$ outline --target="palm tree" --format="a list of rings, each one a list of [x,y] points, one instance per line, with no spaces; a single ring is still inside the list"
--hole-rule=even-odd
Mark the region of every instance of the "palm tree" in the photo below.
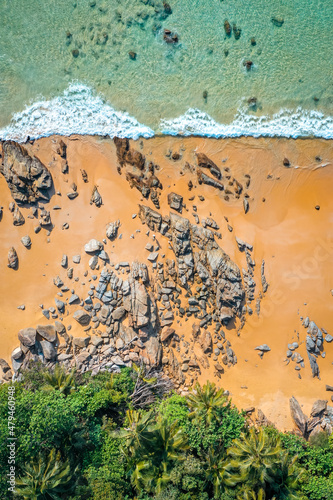
[[[191,410],[190,416],[191,418],[195,417],[199,414],[203,415],[207,426],[214,420],[219,420],[220,416],[220,410],[226,405],[228,398],[223,394],[225,390],[216,388],[215,384],[208,381],[202,388],[197,382],[195,387],[195,391],[187,397],[188,404]]]
[[[263,489],[260,489],[258,493],[257,493],[250,488],[244,486],[241,493],[237,496],[237,500],[266,500],[266,495]],[[276,497],[273,497],[268,500],[276,500]]]
[[[279,463],[275,470],[274,481],[271,485],[271,489],[279,500],[301,500],[305,498],[299,491],[299,486],[305,474],[305,470],[297,466],[298,457],[294,456],[292,460],[287,452],[283,452]]]
[[[151,431],[153,439],[149,441],[149,447],[142,451],[142,459],[137,463],[132,475],[132,481],[138,491],[143,488],[149,492],[159,493],[169,484],[171,469],[178,463],[185,459],[185,452],[188,448],[187,439],[183,431],[179,426],[177,421],[171,422],[160,417],[155,427]]]
[[[63,493],[68,493],[72,491],[75,485],[74,474],[71,470],[69,462],[61,462],[60,457],[60,453],[52,449],[47,458],[41,456],[31,462],[23,469],[24,475],[17,479],[15,491],[26,500],[60,500]]]
[[[57,364],[55,368],[53,373],[49,372],[45,374],[45,378],[46,384],[43,389],[48,391],[53,390],[57,390],[66,396],[72,392],[75,388],[75,381],[74,377],[75,371],[73,370],[69,373],[66,372],[64,368]]]
[[[124,451],[126,455],[134,457],[138,451],[142,454],[143,450],[147,450],[151,446],[154,439],[154,435],[151,428],[154,422],[154,416],[152,412],[149,412],[145,414],[135,410],[126,410],[126,418],[129,425],[125,428],[110,432],[111,436],[117,438],[122,438],[125,440]]]
[[[214,498],[218,498],[224,491],[231,487],[235,486],[236,482],[231,478],[227,470],[227,466],[226,457],[222,450],[216,452],[213,447],[210,447],[207,454],[203,457],[204,459],[204,465],[206,480],[206,485],[213,485],[213,490]]]
[[[228,450],[228,455],[231,459],[228,467],[235,482],[245,482],[250,486],[255,486],[258,495],[262,488],[265,493],[266,485],[274,481],[274,473],[278,463],[281,459],[282,451],[281,443],[279,438],[275,439],[270,436],[265,428],[257,429],[253,427],[249,429],[248,434],[242,433],[240,438],[234,440],[232,445]]]

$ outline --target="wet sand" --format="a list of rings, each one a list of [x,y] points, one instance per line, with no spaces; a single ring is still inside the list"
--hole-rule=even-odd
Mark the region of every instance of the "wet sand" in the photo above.
[[[245,255],[238,251],[235,235],[254,246],[252,255],[256,263],[254,278],[260,291],[260,264],[265,259],[265,272],[269,287],[262,301],[259,319],[255,311],[255,300],[251,305],[253,312],[238,336],[236,328],[225,329],[237,357],[237,365],[226,369],[221,379],[214,378],[214,367],[202,371],[199,381],[212,380],[231,392],[234,404],[243,408],[254,406],[261,409],[281,430],[293,428],[289,412],[289,398],[294,394],[308,414],[315,399],[329,399],[330,393],[325,392],[325,384],[333,385],[333,344],[325,343],[326,357],[317,359],[322,380],[313,379],[305,348],[306,329],[301,325],[301,318],[308,316],[321,328],[333,333],[333,198],[333,141],[316,140],[258,139],[250,138],[218,140],[213,139],[158,137],[131,143],[159,167],[157,174],[163,185],[159,212],[165,216],[170,210],[167,201],[168,192],[182,194],[187,208],[182,215],[194,223],[192,204],[196,205],[199,219],[211,215],[220,227],[222,239],[216,241],[241,268],[246,268]],[[14,227],[8,206],[12,199],[4,177],[0,176],[1,205],[5,208],[0,227],[0,319],[0,357],[10,360],[11,351],[18,345],[17,333],[20,328],[50,323],[42,314],[41,303],[46,308],[52,307],[58,290],[52,282],[58,274],[68,287],[81,297],[86,297],[89,285],[84,273],[88,268],[89,257],[82,248],[92,238],[103,240],[107,223],[120,219],[122,238],[105,244],[111,262],[140,260],[147,263],[146,243],[152,241],[138,217],[132,219],[132,214],[137,214],[139,202],[154,208],[151,202],[143,199],[139,191],[130,188],[124,175],[118,175],[116,151],[113,141],[105,138],[72,136],[63,139],[68,146],[67,151],[69,174],[61,174],[59,158],[55,153],[55,144],[60,138],[44,138],[26,148],[38,157],[51,172],[56,191],[48,204],[54,226],[49,237],[44,228],[36,235],[33,230],[38,221],[26,217],[31,211],[29,207],[20,208],[26,220],[25,225]],[[184,168],[186,163],[195,164],[195,151],[207,154],[222,170],[228,167],[232,176],[243,183],[245,173],[251,176],[249,192],[250,211],[244,214],[242,198],[226,201],[223,194],[209,186],[196,184],[190,193],[187,186],[188,180],[194,176]],[[298,352],[305,358],[300,380],[294,363],[285,364],[287,344],[300,339]],[[19,258],[19,268],[16,272],[7,267],[7,254],[11,245],[16,248]],[[60,263],[63,253],[69,255],[69,266],[74,267],[74,279],[70,281]],[[71,314],[63,319],[65,326],[72,325],[71,335],[82,335],[82,327],[74,321]],[[103,205],[99,208],[89,203],[94,184],[103,197]],[[173,325],[177,332],[190,339],[192,321],[183,322],[181,326]],[[157,238],[166,257],[174,257],[168,247],[168,240],[157,233]],[[272,349],[261,360],[254,348],[264,342]],[[73,181],[77,184],[79,196],[71,201],[66,195]],[[32,241],[31,250],[26,249],[19,240],[28,234]],[[176,161],[166,156],[171,151],[181,153],[181,159]],[[89,183],[83,183],[80,168],[88,172]],[[72,264],[72,257],[78,254],[82,256],[80,265]],[[290,162],[290,168],[282,166],[285,156]],[[64,222],[69,224],[69,230],[61,229]],[[21,304],[25,305],[25,311],[16,309]],[[233,230],[229,232],[225,216]],[[51,210],[57,204],[62,210]],[[199,201],[198,194],[204,196],[204,201]]]

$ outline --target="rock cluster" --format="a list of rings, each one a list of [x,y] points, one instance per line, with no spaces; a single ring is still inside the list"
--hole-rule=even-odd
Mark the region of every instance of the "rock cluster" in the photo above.
[[[333,430],[333,407],[328,406],[326,400],[318,400],[314,402],[309,419],[305,414],[304,414],[299,403],[295,397],[290,398],[290,409],[292,418],[299,434],[307,439],[320,432],[324,431],[331,434]]]
[[[49,191],[53,184],[51,174],[38,158],[30,156],[26,148],[12,141],[5,141],[2,146],[3,148],[3,163],[0,168],[1,173],[3,174],[9,187],[14,200],[20,203],[34,203],[39,200],[49,200],[50,196]]]

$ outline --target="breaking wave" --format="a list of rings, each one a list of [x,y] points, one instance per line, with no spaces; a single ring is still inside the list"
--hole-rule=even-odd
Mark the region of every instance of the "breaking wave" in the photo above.
[[[294,110],[283,109],[271,116],[265,116],[257,117],[241,109],[236,115],[232,123],[228,124],[222,124],[217,122],[206,113],[199,110],[191,108],[183,115],[177,118],[169,120],[161,120],[160,125],[160,129],[163,134],[170,135],[218,137],[232,137],[249,136],[258,137],[262,136],[294,138],[301,137],[318,137],[328,139],[333,139],[333,117],[324,115],[323,113],[315,111],[306,111],[301,108]]]
[[[333,117],[314,110],[306,111],[299,107],[295,110],[283,109],[271,116],[256,116],[250,113],[245,109],[240,109],[231,123],[227,124],[218,123],[206,113],[199,110],[191,108],[184,114],[174,119],[162,119],[156,131],[140,123],[126,112],[117,111],[85,84],[73,83],[60,96],[47,100],[41,100],[26,107],[23,111],[14,114],[10,123],[7,127],[0,129],[0,139],[24,142],[29,138],[35,139],[56,134],[67,136],[74,134],[87,135],[107,135],[137,139],[141,137],[149,138],[156,134],[188,136],[201,136],[218,138],[222,137],[261,136],[294,138],[303,137],[315,137],[327,139],[333,139]]]
[[[67,136],[74,134],[87,135],[105,135],[131,138],[136,139],[140,137],[150,137],[155,134],[150,128],[141,124],[127,113],[115,111],[110,105],[106,103],[88,87],[82,84],[73,83],[66,89],[62,95],[49,100],[41,100],[27,107],[24,111],[14,114],[10,124],[0,131],[0,138],[6,140],[15,140],[24,143],[28,137],[35,139],[56,134]]]

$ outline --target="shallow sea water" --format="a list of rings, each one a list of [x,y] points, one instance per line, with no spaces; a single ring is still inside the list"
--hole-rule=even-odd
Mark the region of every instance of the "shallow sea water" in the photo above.
[[[12,114],[21,112],[28,105],[39,101],[39,113],[48,113],[50,129],[57,118],[49,113],[53,100],[62,94],[74,82],[82,85],[72,87],[73,105],[67,113],[77,114],[75,99],[85,100],[88,91],[108,107],[108,112],[126,112],[141,124],[155,132],[214,134],[214,124],[231,124],[239,112],[249,124],[250,133],[260,135],[257,117],[269,117],[284,112],[284,127],[294,120],[311,121],[311,110],[320,113],[315,115],[316,128],[323,117],[329,120],[329,128],[322,135],[330,138],[332,129],[333,101],[333,33],[332,28],[333,4],[331,0],[199,0],[170,0],[171,13],[161,0],[0,0],[0,128],[19,123],[23,116]],[[239,39],[226,35],[224,25],[225,19],[242,30]],[[166,27],[179,35],[178,44],[166,44],[163,40],[163,31]],[[209,127],[196,126],[198,114],[199,109],[210,123]],[[272,22],[273,17],[284,21],[279,28]],[[243,63],[252,60],[252,67],[248,72]],[[81,126],[90,114],[82,111]],[[247,102],[251,98],[257,98],[254,108]],[[129,57],[130,50],[136,53],[135,61]],[[32,120],[25,127],[33,127]]]

